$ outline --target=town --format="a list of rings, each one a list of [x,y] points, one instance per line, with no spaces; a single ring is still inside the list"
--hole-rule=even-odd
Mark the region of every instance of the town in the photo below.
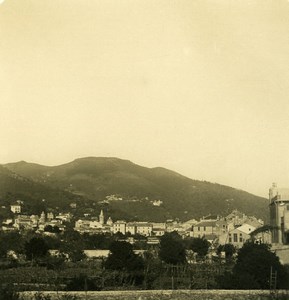
[[[119,234],[126,238],[129,243],[134,243],[134,236],[142,236],[147,244],[159,244],[160,237],[167,233],[176,232],[183,238],[189,237],[206,239],[212,245],[215,247],[226,244],[231,244],[238,249],[242,247],[244,243],[253,237],[256,242],[268,244],[273,244],[277,246],[289,244],[289,189],[277,188],[277,184],[273,183],[269,191],[270,224],[264,225],[264,221],[253,216],[248,216],[241,212],[235,209],[226,216],[212,215],[203,216],[200,220],[193,219],[183,222],[177,219],[171,219],[161,223],[157,222],[148,222],[140,221],[128,222],[124,220],[119,220],[113,221],[110,216],[106,217],[102,208],[98,216],[93,216],[86,214],[81,218],[76,219],[71,212],[62,212],[55,214],[52,212],[42,212],[41,215],[33,215],[22,214],[23,201],[19,200],[10,205],[10,209],[13,214],[13,218],[3,219],[1,230],[3,232],[19,231],[23,233],[25,231],[33,231],[39,234],[47,235],[51,236],[65,232],[68,225],[81,234],[109,234],[114,235]],[[161,205],[162,201],[158,200],[153,202],[153,205]],[[77,209],[76,203],[71,203],[71,208]],[[115,198],[114,194],[106,197],[106,199],[110,199]]]
[[[75,217],[73,213],[64,211],[56,214],[50,211],[29,215],[22,212],[25,203],[21,200],[16,200],[9,208],[14,217],[3,219],[0,234],[0,274],[5,286],[12,282],[18,289],[13,288],[12,293],[25,290],[34,290],[40,286],[42,291],[49,290],[62,290],[71,291],[80,290],[149,289],[153,290],[164,289],[265,289],[272,291],[288,287],[288,266],[289,189],[281,189],[274,183],[269,191],[270,224],[264,224],[263,220],[247,215],[235,209],[224,216],[209,214],[201,218],[184,221],[173,219],[162,222],[114,220],[101,209],[98,216],[86,213],[81,217]],[[238,266],[247,261],[254,265],[257,261],[254,278],[250,280],[240,281],[241,276],[249,276],[246,270],[240,271]],[[35,299],[45,299],[41,293],[35,295]],[[71,203],[70,207],[77,211],[77,203]],[[267,269],[260,272],[257,264],[260,259],[259,265]],[[111,195],[106,198],[115,197]]]
[[[199,220],[192,219],[185,222],[178,220],[168,220],[164,223],[136,221],[138,222],[127,222],[124,220],[117,220],[114,222],[110,217],[106,218],[102,209],[99,216],[84,216],[83,218],[75,220],[74,225],[74,230],[82,234],[86,233],[93,234],[120,234],[127,236],[127,241],[133,244],[135,235],[141,235],[146,239],[148,244],[159,244],[159,238],[166,233],[175,231],[182,237],[204,238],[212,244],[216,245],[229,243],[239,248],[249,239],[252,237],[252,233],[264,225],[263,221],[253,216],[247,216],[235,209],[231,213],[224,217],[210,214],[203,217]],[[25,215],[21,214],[22,201],[18,200],[19,201],[11,205],[11,210],[15,215],[13,219],[9,219],[3,220],[2,227],[2,232],[17,231],[27,231],[31,230],[46,235],[54,235],[58,233],[65,232],[67,223],[72,223],[74,218],[72,214],[63,212],[56,215],[50,212],[46,213],[42,212],[40,216],[34,215]],[[263,243],[271,244],[271,233],[267,232],[256,233],[255,239]]]

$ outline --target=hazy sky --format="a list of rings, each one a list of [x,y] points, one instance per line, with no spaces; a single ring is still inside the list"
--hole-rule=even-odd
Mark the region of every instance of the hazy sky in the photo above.
[[[289,188],[289,2],[284,0],[6,0],[0,7],[0,164],[22,160],[49,165],[63,164],[79,157],[90,156],[112,156],[130,160],[138,164],[149,167],[162,166],[176,171],[191,178],[229,185],[266,197],[272,181]]]

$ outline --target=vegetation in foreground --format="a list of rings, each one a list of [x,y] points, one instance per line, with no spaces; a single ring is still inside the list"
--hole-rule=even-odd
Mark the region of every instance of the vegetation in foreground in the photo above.
[[[212,246],[207,240],[200,238],[192,238],[182,239],[176,232],[168,233],[161,237],[160,245],[147,245],[142,242],[141,237],[135,246],[123,241],[121,236],[105,236],[81,235],[76,232],[67,232],[66,234],[53,237],[45,237],[31,233],[20,235],[16,233],[0,234],[0,276],[5,299],[16,299],[17,294],[10,294],[5,288],[13,286],[12,291],[31,290],[61,290],[72,291],[130,289],[270,289],[270,268],[278,274],[276,289],[289,289],[289,267],[281,265],[278,257],[271,251],[269,246],[264,244],[257,244],[252,241],[246,243],[238,252],[235,259],[235,248],[230,245],[223,245],[215,249],[216,255],[208,259],[207,253],[212,251]],[[89,259],[85,256],[83,250],[88,248],[93,249],[106,248],[110,250],[108,258]],[[58,256],[53,256],[49,253],[49,249],[58,249]],[[146,245],[146,251],[141,251],[142,255],[135,254],[134,249],[142,249]],[[217,254],[226,253],[226,259],[220,258]]]

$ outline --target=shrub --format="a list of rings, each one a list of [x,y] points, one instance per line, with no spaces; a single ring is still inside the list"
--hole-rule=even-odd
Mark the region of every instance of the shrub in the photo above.
[[[13,286],[11,285],[10,285],[3,287],[2,285],[0,288],[0,300],[18,300],[20,299],[19,294],[15,291]]]

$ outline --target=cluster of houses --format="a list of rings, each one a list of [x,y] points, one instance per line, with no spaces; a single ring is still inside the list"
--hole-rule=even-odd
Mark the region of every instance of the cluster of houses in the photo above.
[[[249,239],[254,231],[264,225],[263,221],[254,217],[250,217],[236,210],[233,211],[225,217],[221,217],[217,215],[209,215],[202,218],[198,221],[194,219],[183,222],[176,220],[168,220],[165,222],[127,222],[124,220],[118,220],[114,222],[109,216],[106,220],[102,209],[98,217],[91,217],[87,216],[81,219],[75,220],[74,230],[81,233],[98,234],[121,234],[127,236],[129,241],[133,241],[133,237],[137,235],[145,236],[148,243],[155,244],[159,243],[159,238],[168,232],[176,231],[183,237],[193,237],[204,238],[214,244],[223,244],[230,243],[239,248]],[[57,232],[61,232],[65,231],[65,224],[72,221],[72,213],[60,213],[55,215],[51,212],[46,213],[42,212],[40,216],[36,215],[27,215],[21,214],[21,207],[22,203],[19,201],[11,206],[11,211],[15,214],[15,218],[5,220],[2,224],[2,231],[21,230],[34,230],[40,232],[56,232],[53,230],[57,228]],[[271,243],[271,233],[263,232],[255,237],[261,241],[267,243]]]
[[[198,221],[194,219],[184,222],[180,222],[176,220],[168,220],[162,223],[156,222],[127,222],[124,220],[117,220],[114,223],[110,217],[106,221],[102,210],[98,218],[86,219],[80,219],[75,222],[75,230],[81,233],[92,233],[90,234],[104,233],[121,234],[130,237],[141,235],[147,237],[150,243],[157,243],[159,237],[163,235],[167,232],[177,231],[182,237],[192,237],[205,238],[210,242],[216,244],[223,244],[230,243],[239,248],[244,244],[244,242],[251,238],[254,231],[264,225],[263,221],[254,217],[249,217],[235,209],[234,211],[225,217],[210,215],[204,217]],[[271,243],[271,236],[269,232],[255,235],[255,238],[266,243]]]
[[[69,213],[60,213],[56,215],[51,212],[46,213],[44,212],[41,213],[40,216],[36,215],[30,215],[22,214],[22,208],[23,202],[18,200],[16,203],[10,206],[11,211],[15,214],[14,218],[10,218],[3,221],[1,229],[5,232],[13,231],[18,230],[31,230],[39,232],[50,231],[61,232],[65,231],[66,227],[65,223],[70,222],[73,216]]]
[[[74,229],[81,233],[100,234],[104,233],[117,234],[119,233],[132,238],[137,235],[145,236],[152,243],[158,243],[159,237],[163,235],[167,232],[177,231],[182,237],[194,237],[205,238],[210,242],[216,244],[232,244],[238,248],[254,235],[254,238],[264,243],[284,245],[289,244],[289,189],[280,188],[274,183],[269,191],[270,226],[270,230],[266,231],[262,230],[257,234],[255,233],[264,225],[263,221],[254,217],[250,217],[236,210],[224,217],[216,215],[209,215],[202,218],[198,221],[194,219],[184,222],[176,220],[168,220],[164,222],[127,222],[124,220],[118,220],[114,222],[109,216],[106,220],[102,209],[98,217],[89,217],[87,214],[83,219],[78,219],[75,223]],[[15,217],[2,221],[2,231],[21,230],[33,230],[41,232],[45,232],[48,228],[52,229],[57,228],[58,232],[65,231],[65,226],[66,222],[71,222],[73,217],[71,213],[60,213],[55,215],[51,212],[46,213],[42,212],[40,216],[36,215],[26,215],[22,214],[22,208],[23,202],[19,200],[9,207],[14,214]],[[161,200],[156,200],[153,205],[158,206],[162,204]],[[109,196],[108,201],[115,201],[115,197]]]

